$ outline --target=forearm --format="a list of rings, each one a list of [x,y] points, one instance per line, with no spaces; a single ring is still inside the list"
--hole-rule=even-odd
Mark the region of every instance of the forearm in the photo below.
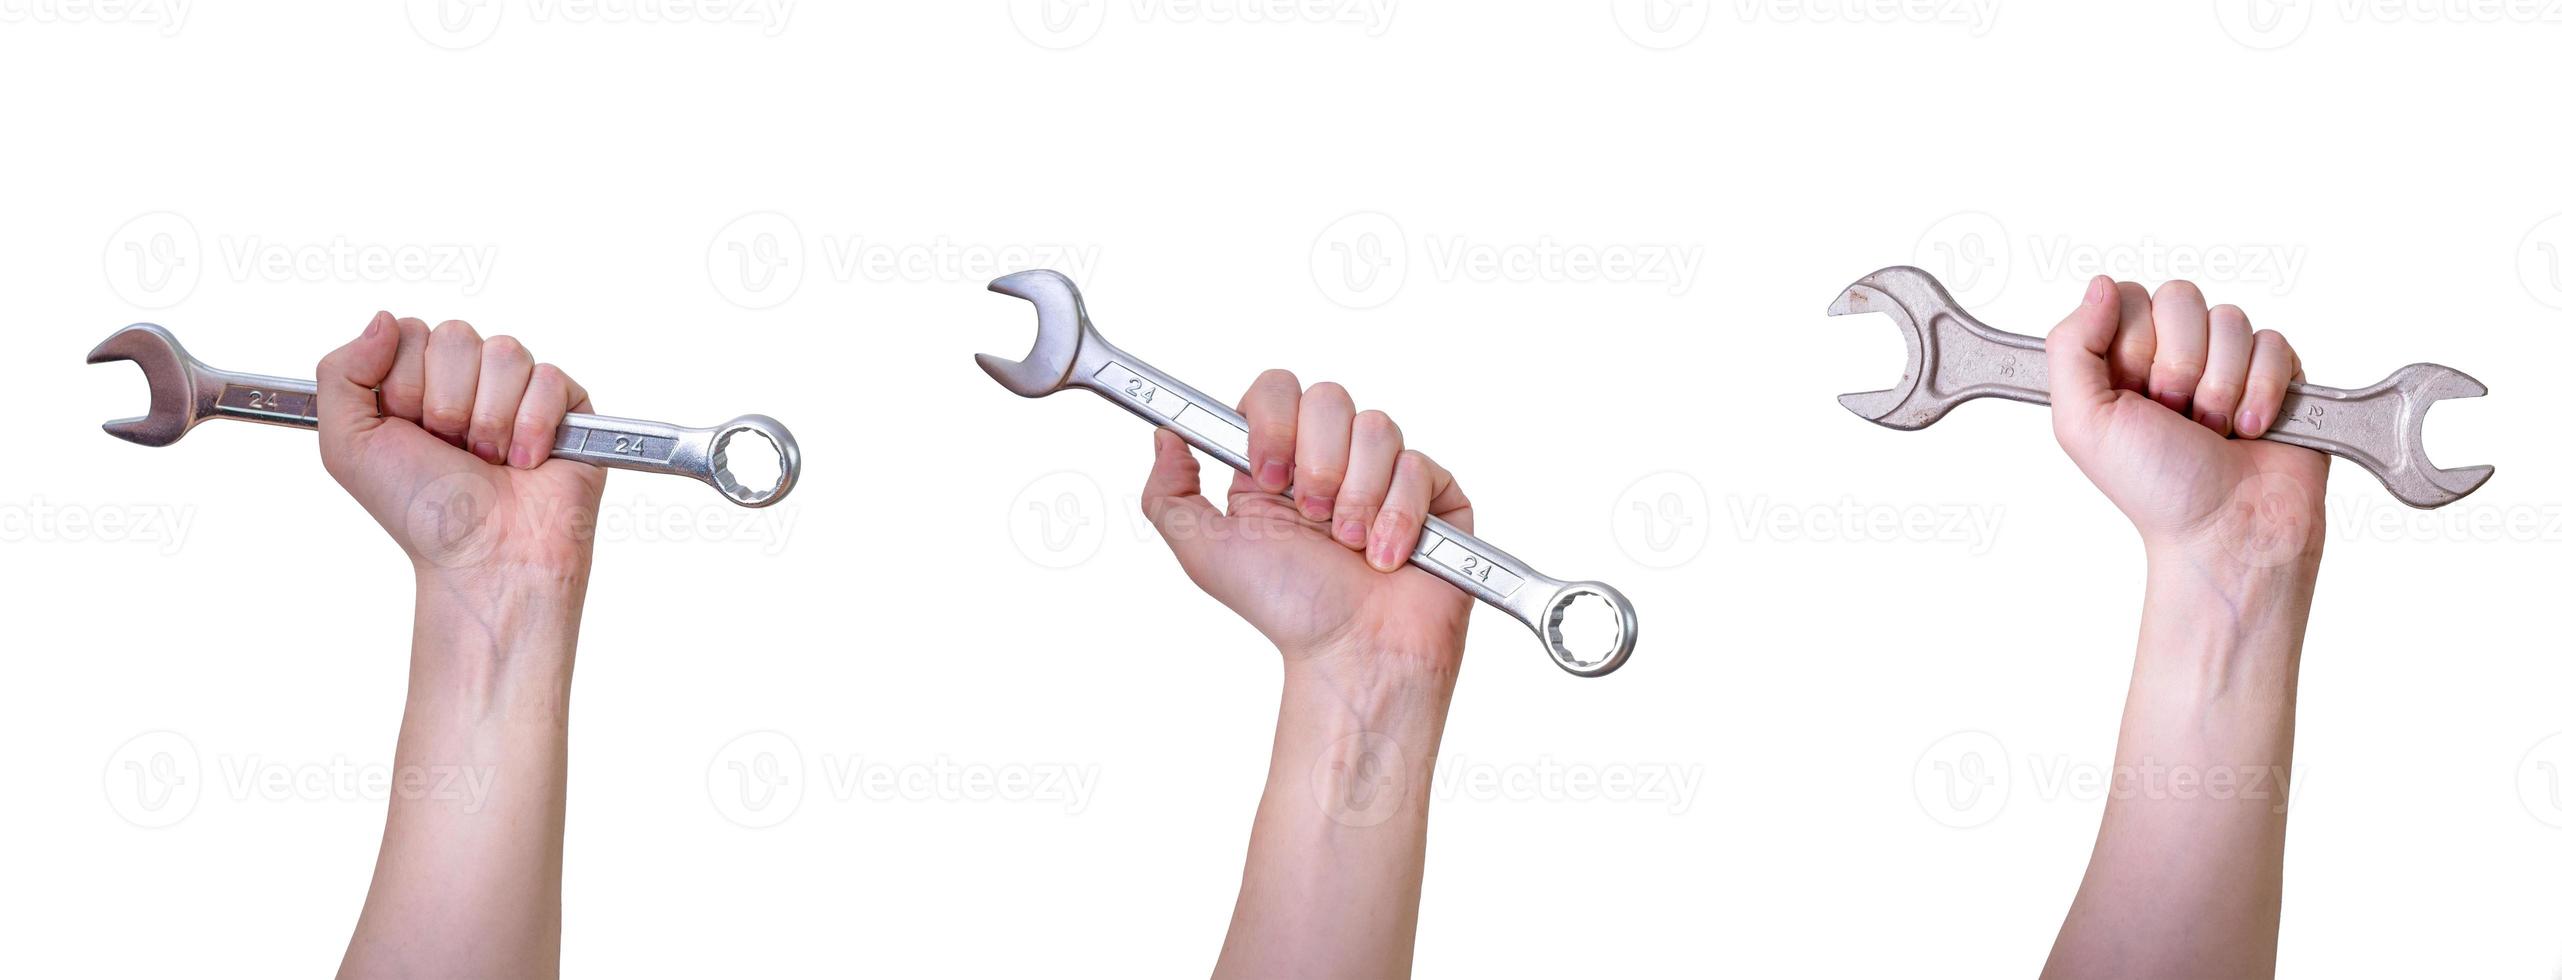
[[[568,693],[583,588],[571,581],[566,588],[466,589],[421,575],[407,702],[396,749],[396,777],[376,872],[342,968],[342,976],[394,975],[519,976],[557,973]]]
[[[1344,658],[1357,666],[1290,660],[1266,788],[1257,812],[1240,894],[1215,975],[1223,977],[1390,977],[1410,973],[1422,879],[1431,775],[1452,692],[1448,677],[1423,676],[1378,658]]]
[[[2048,976],[2268,976],[2274,970],[2298,664],[2319,556],[2315,550],[2277,567],[2250,567],[2222,551],[2156,553],[2151,561],[2138,649],[2116,753],[2116,775],[2088,871],[2046,967]]]

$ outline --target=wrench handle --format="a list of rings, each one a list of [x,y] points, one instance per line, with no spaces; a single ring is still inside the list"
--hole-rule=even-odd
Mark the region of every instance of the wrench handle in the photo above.
[[[711,485],[734,504],[758,508],[778,502],[796,482],[801,464],[795,440],[779,422],[761,415],[744,416],[712,428],[690,428],[649,421],[571,412],[564,417],[549,455],[612,468],[686,476]],[[311,430],[319,428],[315,382],[203,368],[196,380],[196,418],[224,418]],[[754,433],[769,442],[780,458],[780,472],[774,487],[760,491],[743,486],[727,467],[727,449],[739,433]]]
[[[1964,346],[1947,343],[1955,338],[1943,334],[1940,356],[1952,360],[1966,358],[1969,364],[1942,364],[1939,373],[1969,380],[1949,394],[1951,404],[1977,397],[1996,397],[2042,405],[2051,403],[2051,380],[2047,372],[2045,339],[2001,331],[1963,317],[1954,322],[1981,342]],[[2325,386],[2291,382],[2276,418],[2260,438],[2349,458],[2373,470],[2385,465],[2377,456],[2353,442],[2334,437],[2325,429],[2359,431],[2389,424],[2395,407],[2368,395]]]
[[[1613,588],[1598,582],[1565,582],[1539,573],[1525,562],[1435,517],[1427,516],[1410,563],[1519,620],[1539,635],[1558,666],[1580,676],[1601,676],[1618,668],[1633,650],[1637,627],[1633,606]],[[1094,391],[1146,421],[1176,431],[1186,442],[1240,471],[1249,473],[1247,421],[1232,408],[1090,334],[1089,349],[1080,351],[1071,384]],[[1589,598],[1600,602],[1613,616],[1615,631],[1609,651],[1588,658],[1569,650],[1560,628],[1568,604]]]

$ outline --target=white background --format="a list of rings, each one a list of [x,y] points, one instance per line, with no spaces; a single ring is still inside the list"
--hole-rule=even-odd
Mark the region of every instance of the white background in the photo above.
[[[1187,975],[1206,971],[1221,940],[1267,755],[1277,660],[1250,630],[1190,588],[1135,514],[1148,434],[1087,394],[1027,403],[984,379],[967,355],[1028,349],[1031,311],[980,286],[1030,264],[1068,270],[1109,337],[1199,387],[1230,395],[1267,365],[1342,382],[1461,476],[1488,539],[1555,575],[1614,582],[1644,613],[1632,665],[1602,681],[1564,675],[1510,619],[1482,610],[1445,745],[1416,963],[1425,975],[2021,975],[2037,969],[2080,876],[2099,811],[2133,636],[2142,561],[2132,534],[2053,446],[2040,409],[1989,401],[1919,434],[1869,426],[1831,398],[1894,381],[1901,350],[1887,321],[1824,318],[1835,292],[1880,265],[1924,264],[1997,327],[2043,333],[2096,270],[2151,281],[2185,275],[2297,341],[2317,382],[2356,387],[2420,359],[2467,369],[2494,395],[2437,409],[2432,456],[2501,467],[2482,493],[2436,513],[2403,509],[2357,468],[2334,468],[2330,553],[2305,653],[2281,966],[2288,975],[2550,976],[2562,963],[2562,806],[2551,614],[2562,493],[2542,409],[2562,305],[2550,59],[2562,26],[2539,10],[2458,6],[1768,3],[1316,5],[1278,0],[723,6],[657,0],[140,6],[1,0],[1,347],[26,442],[0,475],[10,656],[0,706],[11,762],[0,973],[316,975],[334,968],[366,887],[386,803],[358,777],[388,765],[403,695],[409,594],[398,552],[322,473],[308,435],[228,423],[146,451],[95,428],[144,404],[130,368],[83,366],[84,351],[126,321],[160,321],[216,366],[300,376],[379,308],[515,334],[586,382],[602,410],[695,425],[762,411],[795,428],[809,471],[786,505],[748,513],[673,478],[614,476],[577,675],[563,964],[573,975]]]

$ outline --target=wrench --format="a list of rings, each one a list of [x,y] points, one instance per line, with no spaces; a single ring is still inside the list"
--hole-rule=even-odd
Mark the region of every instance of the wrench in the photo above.
[[[979,353],[978,366],[1007,389],[1026,398],[1045,396],[1070,387],[1093,391],[1152,424],[1171,428],[1192,445],[1242,472],[1248,471],[1246,422],[1235,410],[1112,346],[1091,325],[1076,286],[1065,276],[1048,269],[1006,275],[990,283],[989,290],[1029,301],[1036,308],[1038,329],[1033,350],[1020,362]],[[1598,677],[1618,669],[1630,655],[1638,634],[1634,608],[1620,592],[1600,582],[1567,582],[1544,576],[1517,558],[1429,516],[1410,562],[1530,626],[1559,667],[1579,676]],[[1571,605],[1591,597],[1613,617],[1612,647],[1588,659],[1568,649],[1562,626]]]
[[[646,421],[573,413],[563,419],[550,455],[608,467],[688,476],[711,485],[729,500],[744,507],[765,507],[780,501],[794,486],[801,465],[795,440],[779,422],[763,415],[746,415],[705,430]],[[88,364],[131,360],[142,370],[151,393],[149,414],[104,423],[105,432],[142,446],[169,446],[206,419],[224,418],[306,429],[318,429],[316,387],[314,382],[221,371],[193,359],[167,328],[142,322],[117,331],[89,353]],[[735,435],[749,432],[766,440],[780,457],[776,485],[760,491],[743,485],[728,469],[728,450]]]
[[[1896,430],[1915,430],[1931,425],[1959,404],[1981,396],[2045,405],[2050,401],[2044,339],[1993,330],[1963,310],[1934,277],[1918,268],[1898,266],[1880,270],[1851,285],[1830,305],[1829,315],[1885,312],[1901,326],[1909,361],[1896,388],[1839,395],[1840,403],[1859,416]],[[2488,389],[2469,375],[2435,363],[2406,365],[2375,385],[2353,391],[2301,383],[2291,384],[2277,420],[2261,438],[2340,456],[2368,469],[2397,499],[2414,508],[2434,509],[2466,496],[2492,477],[2494,467],[2483,465],[2441,470],[2432,465],[2422,447],[2421,430],[2427,410],[2435,401],[2482,396]]]

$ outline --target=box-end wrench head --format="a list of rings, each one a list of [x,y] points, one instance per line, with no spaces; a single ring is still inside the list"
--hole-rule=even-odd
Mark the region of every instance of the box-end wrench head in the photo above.
[[[1004,276],[990,283],[989,290],[1025,300],[1035,306],[1038,332],[1031,352],[1019,361],[979,353],[976,363],[997,382],[1019,396],[1037,398],[1074,387],[1093,391],[1152,424],[1172,429],[1192,445],[1240,471],[1248,471],[1246,421],[1231,408],[1109,344],[1092,326],[1074,282],[1055,271],[1033,270]],[[1434,517],[1428,517],[1410,563],[1516,618],[1534,631],[1558,666],[1579,676],[1598,677],[1618,669],[1629,658],[1638,634],[1633,605],[1620,592],[1600,582],[1566,582],[1543,575],[1518,559]],[[1606,649],[1589,656],[1569,648],[1567,620],[1589,615],[1592,606],[1609,613],[1611,633]]]
[[[2047,405],[2050,391],[2043,339],[2004,332],[1985,325],[1962,308],[1935,278],[1921,269],[1899,266],[1880,270],[1852,284],[1832,302],[1829,314],[1885,313],[1899,326],[1908,356],[1902,378],[1894,388],[1840,395],[1840,403],[1863,418],[1895,429],[1914,430],[1933,424],[1960,403],[1985,396]],[[2351,390],[2300,383],[2291,384],[2277,419],[2261,438],[2341,456],[2369,470],[2402,503],[2424,509],[2439,507],[2468,495],[2493,476],[2488,464],[2441,470],[2428,461],[2421,438],[2427,411],[2436,401],[2487,395],[2487,387],[2462,372],[2441,365],[2422,363],[2405,366],[2375,385]]]
[[[801,464],[796,442],[782,423],[762,415],[746,415],[710,428],[688,428],[641,420],[571,413],[561,423],[550,455],[609,467],[686,476],[704,482],[738,505],[761,508],[779,502],[796,484]],[[109,421],[102,426],[109,434],[147,447],[170,446],[205,419],[226,418],[301,429],[318,428],[316,385],[309,381],[216,370],[193,358],[165,327],[141,322],[119,330],[88,353],[88,364],[128,360],[141,369],[150,392],[150,411],[144,416]],[[730,471],[729,453],[736,436],[749,433],[768,442],[777,456],[778,470],[774,486],[761,490],[746,486]]]

